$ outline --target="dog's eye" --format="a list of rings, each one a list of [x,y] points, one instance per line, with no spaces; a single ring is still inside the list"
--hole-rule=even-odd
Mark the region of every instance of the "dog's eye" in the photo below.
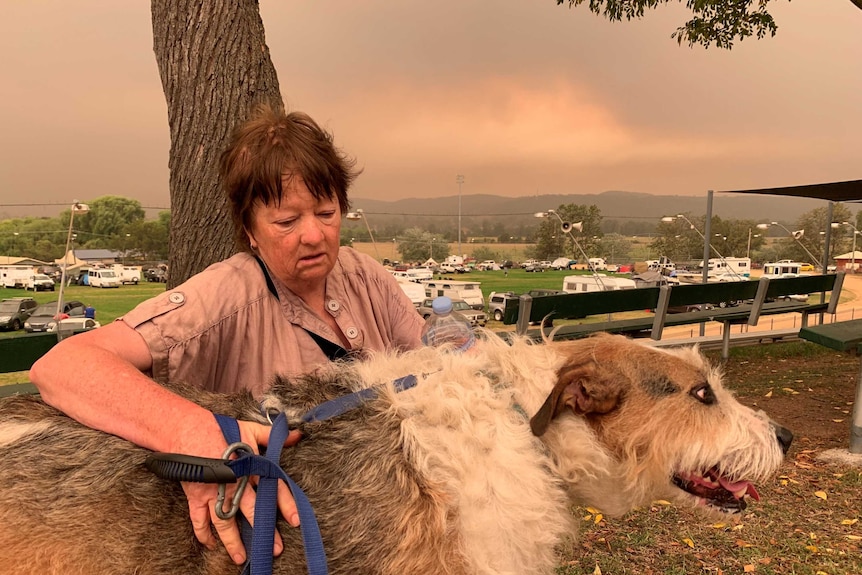
[[[711,405],[716,402],[716,398],[711,387],[710,387],[708,383],[704,383],[692,389],[691,394],[699,401],[707,405]]]

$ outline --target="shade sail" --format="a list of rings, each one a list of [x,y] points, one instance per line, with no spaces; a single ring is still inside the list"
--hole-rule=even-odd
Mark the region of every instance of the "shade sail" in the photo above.
[[[822,199],[837,202],[847,202],[862,201],[862,180],[849,181],[773,188],[742,190],[723,190],[719,193],[734,193],[757,194],[791,196]]]

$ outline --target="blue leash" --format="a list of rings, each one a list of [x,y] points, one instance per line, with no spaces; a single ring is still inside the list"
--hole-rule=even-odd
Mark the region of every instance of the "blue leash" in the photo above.
[[[309,575],[327,575],[328,569],[320,530],[311,505],[303,491],[279,466],[280,453],[289,431],[285,415],[281,412],[273,423],[266,455],[245,454],[226,463],[234,472],[237,478],[254,475],[259,476],[255,507],[255,526],[251,539],[250,569],[251,575],[266,575],[272,573],[273,549],[277,515],[277,487],[279,478],[286,482],[296,502]],[[229,445],[241,441],[238,424],[235,419],[218,414],[214,415]],[[248,550],[247,529],[243,529],[244,543]]]
[[[255,529],[251,529],[247,520],[242,521],[242,536],[244,547],[252,552],[242,571],[243,575],[268,575],[272,574],[273,550],[277,516],[277,488],[279,478],[286,482],[296,503],[309,575],[328,575],[327,561],[318,523],[309,500],[302,490],[279,466],[280,454],[289,431],[285,414],[281,412],[273,422],[265,457],[242,449],[237,459],[212,459],[175,454],[153,453],[147,457],[146,466],[160,477],[177,480],[219,483],[221,489],[228,483],[255,475],[259,477],[255,507]],[[362,390],[321,403],[304,414],[300,420],[304,422],[315,422],[330,419],[358,407],[363,403],[377,397],[378,391],[374,387]],[[237,419],[214,413],[226,441],[232,448],[242,444]],[[393,384],[397,392],[412,388],[418,383],[417,377],[411,374],[395,380]]]

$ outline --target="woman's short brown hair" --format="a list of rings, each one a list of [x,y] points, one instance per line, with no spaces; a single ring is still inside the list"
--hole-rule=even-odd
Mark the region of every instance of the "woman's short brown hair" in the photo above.
[[[279,205],[283,194],[283,178],[300,177],[312,195],[317,199],[337,200],[343,215],[349,208],[348,189],[361,170],[355,170],[355,161],[335,147],[332,136],[324,130],[309,116],[300,112],[285,114],[263,104],[256,107],[248,120],[234,131],[228,148],[223,152],[220,162],[220,176],[229,200],[237,246],[244,251],[251,251],[246,231],[250,229],[253,206],[258,201],[265,205]]]

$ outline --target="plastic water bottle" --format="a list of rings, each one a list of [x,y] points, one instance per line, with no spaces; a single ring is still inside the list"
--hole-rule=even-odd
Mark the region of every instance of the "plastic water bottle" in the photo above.
[[[475,342],[475,336],[469,320],[458,312],[453,310],[453,304],[451,299],[445,296],[441,296],[434,299],[432,303],[432,313],[427,319],[421,335],[422,342],[428,346],[438,347],[444,344],[453,344],[457,352],[464,352],[471,348]]]

